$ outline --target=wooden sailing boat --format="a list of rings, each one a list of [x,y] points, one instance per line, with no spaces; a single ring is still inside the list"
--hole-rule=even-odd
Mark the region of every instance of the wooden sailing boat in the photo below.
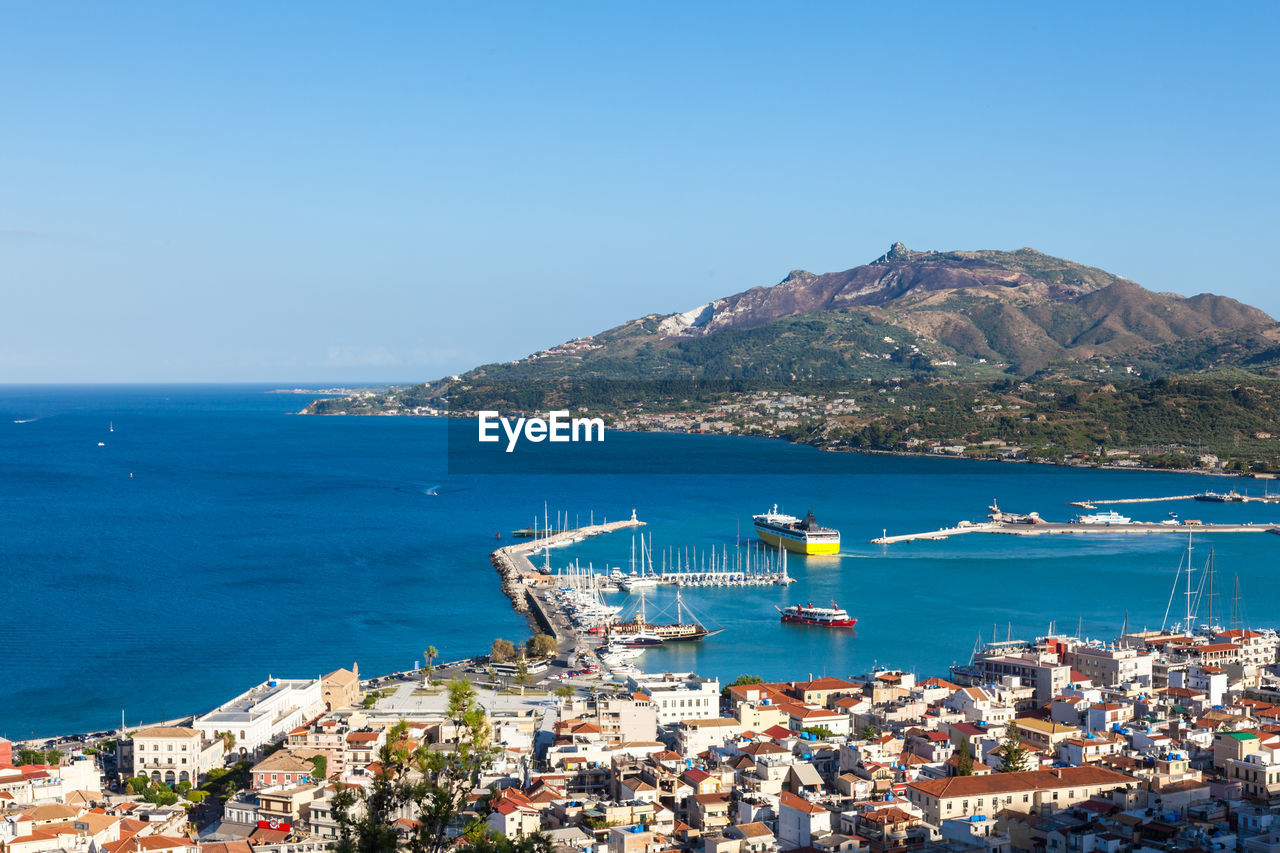
[[[697,641],[720,632],[720,629],[713,631],[706,628],[690,612],[690,621],[686,624],[681,589],[677,586],[676,594],[677,614],[677,621],[673,623],[648,623],[646,616],[644,589],[640,589],[640,604],[638,614],[631,620],[614,622],[609,628],[610,637],[626,640],[630,635],[651,635],[659,638],[664,642],[676,642]]]

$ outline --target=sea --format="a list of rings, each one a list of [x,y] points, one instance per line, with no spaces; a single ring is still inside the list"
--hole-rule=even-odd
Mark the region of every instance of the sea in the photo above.
[[[1055,630],[1099,638],[1170,624],[1183,616],[1188,544],[1199,621],[1270,628],[1280,621],[1280,586],[1274,582],[1280,536],[1251,533],[1021,537],[978,534],[888,546],[869,544],[878,535],[929,530],[985,517],[989,503],[1062,521],[1082,512],[1069,501],[1177,496],[1232,487],[1262,495],[1265,482],[1209,476],[837,453],[760,438],[610,432],[597,449],[618,464],[566,473],[462,465],[447,421],[438,418],[301,416],[309,397],[258,386],[0,386],[0,570],[6,607],[0,621],[0,734],[13,740],[99,730],[202,713],[269,677],[306,678],[358,663],[362,676],[411,669],[433,645],[445,661],[481,654],[499,637],[523,642],[529,627],[505,599],[487,555],[520,528],[544,521],[573,526],[637,516],[645,527],[591,538],[537,557],[561,574],[570,566],[631,570],[634,554],[650,547],[656,564],[758,558],[750,516],[775,506],[843,531],[838,557],[789,557],[790,586],[688,588],[682,603],[717,633],[702,642],[648,650],[640,663],[646,671],[691,671],[728,680],[746,673],[773,680],[862,673],[881,666],[945,676],[949,664],[967,661],[979,640],[1032,639]],[[1177,517],[1224,522],[1280,523],[1280,505],[1203,503],[1177,500],[1111,507],[1140,521]],[[776,607],[834,601],[858,619],[856,630],[829,630],[781,624]],[[665,586],[647,595],[648,617],[674,616],[674,592]],[[638,597],[617,592],[609,599],[634,611]],[[1212,596],[1206,564],[1213,553]]]

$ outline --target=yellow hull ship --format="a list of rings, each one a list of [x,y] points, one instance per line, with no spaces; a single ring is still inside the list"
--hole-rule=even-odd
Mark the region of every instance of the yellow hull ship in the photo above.
[[[754,516],[753,523],[760,539],[771,546],[806,555],[837,555],[840,547],[840,531],[819,526],[811,512],[802,520],[792,516],[779,513],[775,504],[770,512]]]

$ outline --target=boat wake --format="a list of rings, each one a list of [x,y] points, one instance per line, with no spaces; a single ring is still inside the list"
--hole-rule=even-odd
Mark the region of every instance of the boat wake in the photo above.
[[[40,419],[38,418],[28,418],[24,419],[14,419],[13,422],[15,424],[22,424],[31,423]]]

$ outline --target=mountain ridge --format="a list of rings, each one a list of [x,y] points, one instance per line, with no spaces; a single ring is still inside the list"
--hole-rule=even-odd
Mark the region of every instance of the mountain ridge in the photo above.
[[[1267,313],[1229,297],[1206,293],[1188,297],[1149,290],[1126,278],[1036,251],[918,252],[896,243],[875,262],[822,275],[796,269],[772,287],[754,287],[673,314],[649,314],[510,362],[489,364],[432,382],[312,401],[305,411],[314,414],[467,415],[483,409],[525,413],[564,409],[601,415],[616,430],[655,429],[779,437],[831,450],[944,451],[1005,459],[1110,464],[1116,448],[1129,448],[1116,464],[1227,469],[1253,473],[1280,471],[1280,446],[1272,446],[1272,426],[1280,416],[1280,327]]]
[[[1099,357],[1149,356],[1166,369],[1182,369],[1185,364],[1160,364],[1159,348],[1198,340],[1206,352],[1236,341],[1240,363],[1280,341],[1275,320],[1260,310],[1227,296],[1205,293],[1189,297],[1149,290],[1122,276],[1026,248],[1011,251],[915,251],[898,242],[873,262],[841,271],[817,274],[796,268],[775,285],[753,287],[682,312],[645,315],[612,328],[535,353],[513,365],[540,363],[545,372],[569,376],[577,367],[593,375],[612,358],[680,346],[683,341],[716,337],[728,331],[744,332],[806,315],[857,315],[916,339],[915,346],[938,362],[962,359],[1004,362],[1014,374],[1029,375],[1056,362],[1080,362]],[[855,336],[844,342],[856,347],[866,343]],[[498,365],[477,368],[490,375]]]

